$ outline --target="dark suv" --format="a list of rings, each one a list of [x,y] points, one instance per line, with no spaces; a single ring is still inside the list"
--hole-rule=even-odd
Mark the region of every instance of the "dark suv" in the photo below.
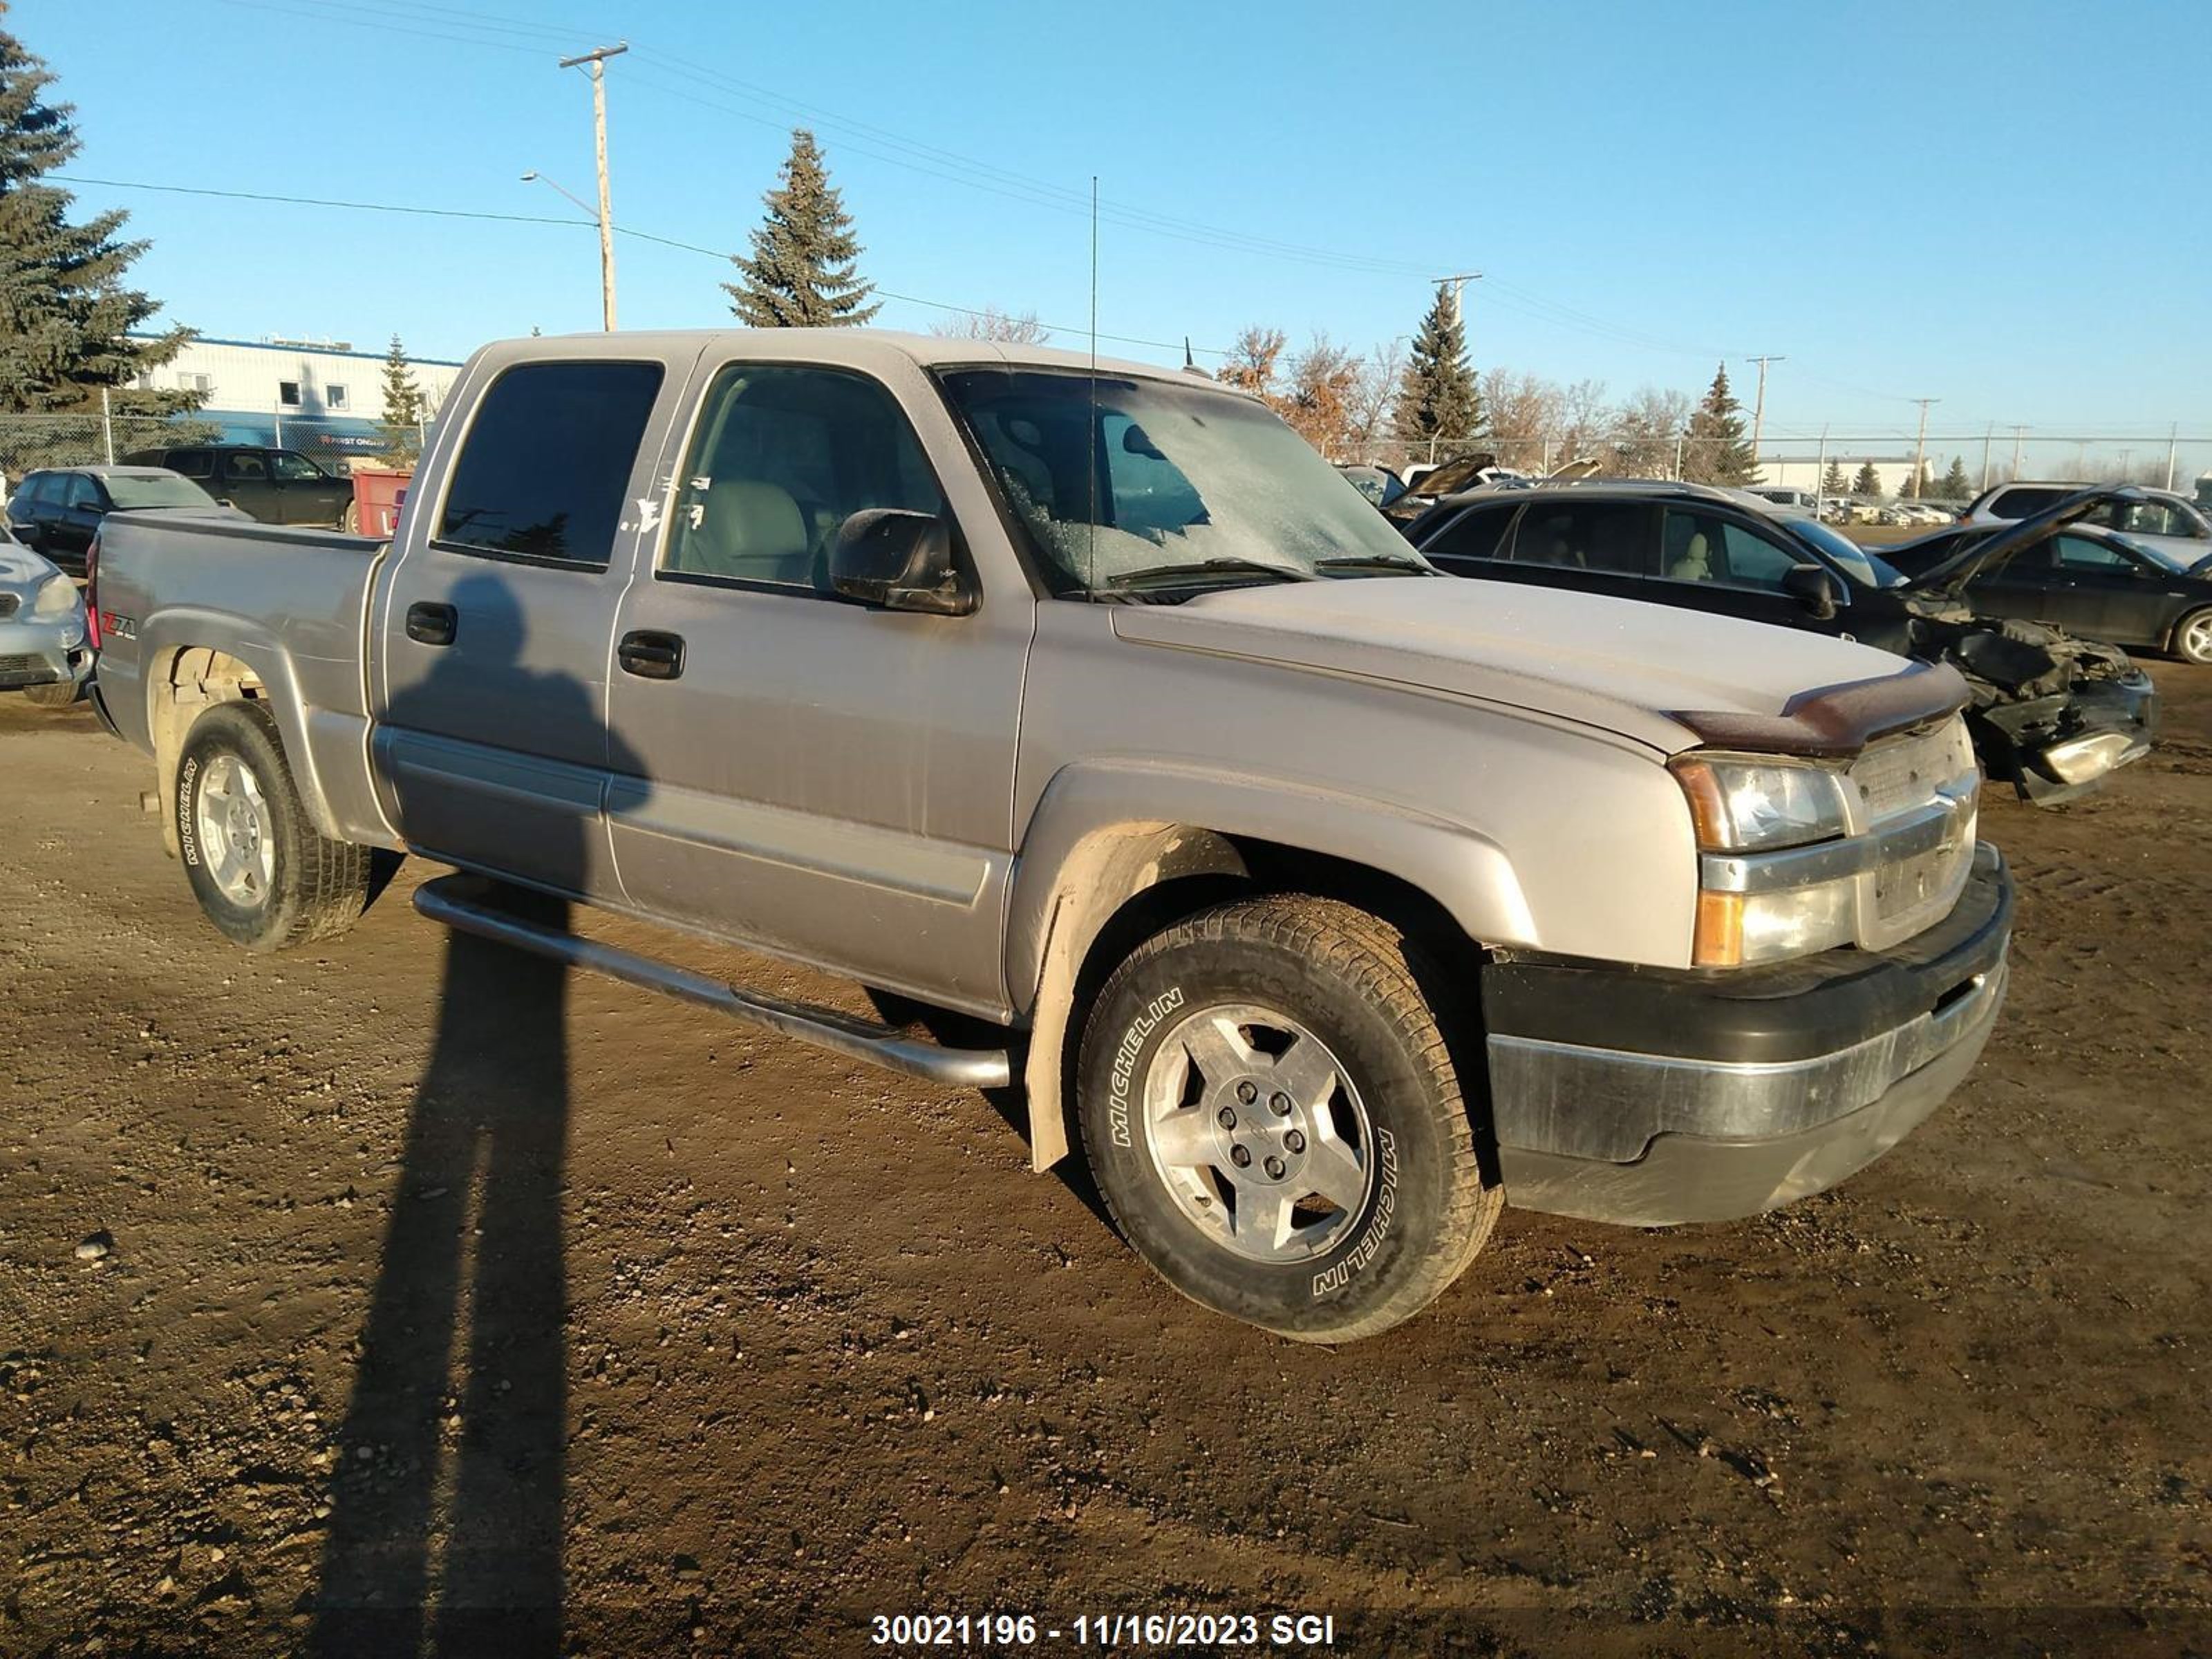
[[[9,535],[72,575],[85,575],[87,552],[106,514],[118,510],[195,510],[219,513],[220,505],[198,486],[160,468],[125,465],[38,470],[27,474],[8,502],[6,515]]]
[[[1990,564],[1955,560],[1917,582],[1815,520],[1768,516],[1740,496],[1693,484],[1623,481],[1478,492],[1443,499],[1404,529],[1408,540],[1449,574],[1573,588],[1830,634],[1961,670],[1975,695],[1968,720],[1986,771],[2042,804],[2069,799],[2148,750],[2155,727],[2155,694],[2147,676],[2119,650],[2031,623],[1977,617],[1967,586]],[[2092,491],[1978,543],[1999,562],[2133,492]]]
[[[351,480],[327,471],[306,455],[291,449],[238,445],[203,445],[152,448],[135,452],[125,459],[132,465],[167,468],[194,481],[212,495],[263,523],[349,527],[355,497]]]

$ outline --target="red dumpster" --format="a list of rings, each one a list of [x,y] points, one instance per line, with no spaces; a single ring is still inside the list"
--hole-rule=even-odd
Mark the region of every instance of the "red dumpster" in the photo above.
[[[355,494],[355,528],[359,534],[388,540],[393,534],[412,473],[356,465],[351,471]]]

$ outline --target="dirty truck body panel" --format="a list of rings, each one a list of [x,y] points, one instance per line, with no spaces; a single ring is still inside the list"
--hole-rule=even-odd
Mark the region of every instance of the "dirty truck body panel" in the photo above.
[[[1972,1065],[2002,1000],[2010,889],[2000,859],[1974,848],[1974,775],[1956,677],[1850,643],[1589,594],[1434,577],[1346,490],[1389,546],[1356,575],[1227,557],[1159,603],[1142,597],[1151,571],[1069,598],[1041,550],[1079,508],[1039,430],[967,405],[952,383],[997,368],[1039,385],[1089,372],[1076,356],[860,331],[790,331],[515,341],[484,349],[464,371],[390,546],[330,535],[117,518],[99,559],[97,605],[113,613],[98,693],[119,733],[170,764],[195,706],[240,690],[273,713],[314,824],[331,839],[397,848],[804,962],[1028,1033],[1033,1150],[1041,1165],[1067,1148],[1059,1097],[1084,1037],[1079,996],[1111,965],[1091,956],[1122,903],[1188,875],[1251,884],[1273,869],[1363,871],[1419,899],[1480,1012],[1466,1097],[1494,1127],[1509,1200],[1644,1223],[1752,1212],[1832,1182],[1902,1136]],[[1156,478],[1188,404],[1195,471],[1246,408],[1158,370],[1105,364],[1101,382],[1160,400],[1153,435],[1127,422],[1099,434],[1143,484],[1111,508],[1133,524],[1188,485]],[[853,583],[860,537],[889,526],[939,584],[912,603]],[[1753,811],[1741,847],[1713,823],[1763,789],[1815,816],[1792,842]],[[1796,945],[1766,967],[1711,954],[1723,933],[1754,960],[1770,909]],[[1220,491],[1186,533],[1205,541],[1245,500]],[[1727,769],[1703,798],[1679,768],[1711,754]]]

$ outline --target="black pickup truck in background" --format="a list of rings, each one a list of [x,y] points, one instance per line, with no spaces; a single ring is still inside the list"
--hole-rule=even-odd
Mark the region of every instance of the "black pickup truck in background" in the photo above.
[[[130,465],[163,467],[191,479],[220,501],[226,501],[259,522],[283,525],[348,526],[355,497],[351,480],[329,472],[301,452],[283,448],[231,444],[149,448],[125,457]]]

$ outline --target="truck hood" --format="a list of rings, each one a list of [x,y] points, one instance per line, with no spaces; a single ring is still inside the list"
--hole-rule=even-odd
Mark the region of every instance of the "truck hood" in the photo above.
[[[1303,582],[1219,589],[1177,605],[1125,606],[1112,612],[1116,635],[1129,641],[1301,668],[1523,709],[1611,731],[1670,754],[1693,746],[1718,726],[1753,726],[1787,720],[1811,690],[1899,676],[1912,665],[1888,653],[1818,635],[1626,599],[1483,580],[1404,577]]]

